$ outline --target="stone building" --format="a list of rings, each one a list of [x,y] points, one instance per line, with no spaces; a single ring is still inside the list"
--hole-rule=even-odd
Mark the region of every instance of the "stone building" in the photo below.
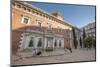
[[[16,53],[18,49],[19,51],[20,49],[22,50],[28,48],[39,48],[43,49],[50,48],[56,49],[57,48],[71,48],[73,44],[72,27],[74,26],[72,25],[66,21],[65,21],[63,16],[58,12],[55,12],[51,14],[44,11],[27,3],[28,2],[13,1],[12,4],[12,52],[15,53]]]
[[[93,22],[91,23],[90,23],[81,28],[81,36],[83,39],[83,31],[85,33],[85,37],[93,36],[95,39],[96,33],[96,25],[95,24],[97,23]]]
[[[82,43],[82,47],[86,47],[85,46],[83,42],[83,39],[90,36],[91,38],[92,36],[95,40],[96,36],[96,25],[95,24],[97,23],[93,22],[91,23],[90,23],[81,28],[81,35]],[[84,37],[83,38],[83,36],[84,36]]]
[[[86,37],[91,36],[95,37],[96,33],[95,35],[96,31],[96,26],[94,21],[93,23],[89,23],[89,24],[83,27],[85,29]]]

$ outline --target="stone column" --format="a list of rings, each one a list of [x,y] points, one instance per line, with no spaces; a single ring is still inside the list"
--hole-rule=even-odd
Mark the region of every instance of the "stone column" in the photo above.
[[[37,40],[35,36],[34,39],[34,48],[37,48]]]
[[[44,41],[44,50],[47,46],[47,38],[45,36]]]
[[[57,39],[57,48],[59,48],[59,39]]]

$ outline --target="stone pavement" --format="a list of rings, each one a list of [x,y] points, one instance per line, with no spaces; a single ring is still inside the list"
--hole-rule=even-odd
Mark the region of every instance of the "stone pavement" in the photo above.
[[[64,51],[66,50],[64,49],[54,49],[56,50],[45,52],[47,51],[42,51],[42,54],[38,56],[39,55],[34,54],[36,55],[33,55],[33,50],[29,50],[21,51],[17,52],[17,55],[12,55],[12,60],[15,61],[25,58],[38,57],[43,57],[52,56],[63,55],[69,53],[69,50]]]
[[[12,64],[15,65],[21,65],[34,64],[40,64],[51,63],[55,63],[68,62],[82,61],[92,61],[96,60],[95,57],[95,49],[88,50],[84,49],[73,49],[73,52],[72,53],[68,52],[65,53],[60,55],[48,56],[46,56],[42,57],[44,56],[36,57],[32,57],[22,58],[18,58],[20,59],[15,61],[13,60],[12,59]],[[62,51],[61,50],[61,52],[62,52]],[[14,59],[14,56],[13,57]]]

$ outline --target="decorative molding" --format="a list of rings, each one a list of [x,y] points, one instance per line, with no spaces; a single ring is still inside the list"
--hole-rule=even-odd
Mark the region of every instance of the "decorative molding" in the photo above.
[[[34,13],[32,12],[37,13],[37,15],[44,17],[53,21],[55,21],[62,24],[72,27],[73,27],[73,25],[69,23],[68,23],[65,21],[63,21],[52,15],[36,7],[25,2],[26,3],[22,2],[21,2],[15,1],[14,4],[16,2],[16,4],[20,4],[23,8],[23,6],[27,8],[27,9],[31,9],[31,11],[29,12]],[[16,5],[15,4],[15,6],[16,6]]]

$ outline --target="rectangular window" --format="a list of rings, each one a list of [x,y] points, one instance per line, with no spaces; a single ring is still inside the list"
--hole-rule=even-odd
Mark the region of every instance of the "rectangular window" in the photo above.
[[[25,16],[22,18],[22,23],[27,24],[29,24],[30,20],[30,18]]]
[[[24,23],[27,24],[28,24],[28,20],[30,20],[28,18],[24,18]]]

